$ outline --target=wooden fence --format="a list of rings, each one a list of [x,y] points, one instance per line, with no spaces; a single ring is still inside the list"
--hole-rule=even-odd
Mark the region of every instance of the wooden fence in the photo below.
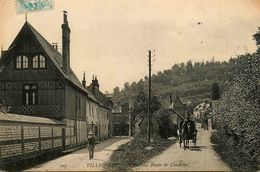
[[[3,163],[10,162],[31,157],[37,156],[44,153],[48,151],[61,150],[65,149],[65,123],[59,121],[53,120],[46,118],[35,117],[22,115],[8,114],[4,114],[0,112],[0,165]]]

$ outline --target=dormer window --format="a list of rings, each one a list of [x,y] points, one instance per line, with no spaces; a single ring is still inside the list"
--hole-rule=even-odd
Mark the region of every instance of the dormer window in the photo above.
[[[46,64],[45,65],[46,61],[45,63],[45,57],[41,55],[39,57],[39,68],[45,68]]]
[[[16,59],[16,68],[18,69],[22,68],[22,56],[18,56]]]
[[[38,62],[39,64],[38,60],[38,56],[34,56],[36,57],[33,57],[33,68],[38,68]]]
[[[32,65],[34,66],[31,66],[35,69],[39,69],[38,68],[42,69],[46,68],[46,60],[44,56],[40,55],[37,55],[33,57],[32,62],[33,62]]]
[[[28,57],[24,56],[25,55],[21,55],[17,57],[16,60],[16,69],[28,69]]]

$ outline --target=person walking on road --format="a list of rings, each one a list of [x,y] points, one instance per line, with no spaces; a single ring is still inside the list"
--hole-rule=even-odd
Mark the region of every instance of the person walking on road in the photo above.
[[[88,144],[89,155],[89,159],[93,159],[94,155],[95,140],[95,138],[92,131],[89,131],[88,135],[87,146]]]

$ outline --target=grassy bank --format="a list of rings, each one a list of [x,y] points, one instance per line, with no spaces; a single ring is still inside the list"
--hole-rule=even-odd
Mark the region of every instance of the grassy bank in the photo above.
[[[112,171],[128,171],[135,167],[139,166],[143,164],[153,157],[161,153],[168,148],[173,144],[176,143],[176,140],[167,140],[163,139],[158,136],[152,136],[152,141],[150,145],[147,141],[146,136],[138,136],[135,138],[130,142],[120,146],[119,149],[112,154],[108,162],[106,162],[105,167],[104,165],[105,170]]]
[[[214,150],[218,153],[221,158],[232,170],[233,171],[258,171],[259,169],[257,162],[253,163],[245,156],[243,154],[240,150],[233,146],[232,145],[228,140],[228,138],[227,137],[225,142],[222,135],[220,137],[218,132],[214,132],[211,137],[211,141],[214,145]]]

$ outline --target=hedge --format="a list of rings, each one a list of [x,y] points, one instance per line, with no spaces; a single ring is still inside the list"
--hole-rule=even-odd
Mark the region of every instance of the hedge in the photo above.
[[[217,138],[219,139],[219,143],[224,143],[227,152],[231,152],[236,154],[230,154],[230,156],[236,156],[237,162],[232,164],[236,164],[235,170],[250,170],[259,169],[260,160],[259,156],[260,150],[260,111],[259,105],[260,91],[260,56],[257,54],[248,55],[241,56],[236,59],[233,67],[230,72],[229,79],[225,85],[225,90],[220,101],[220,103],[214,114],[215,118],[215,124],[217,131]]]

